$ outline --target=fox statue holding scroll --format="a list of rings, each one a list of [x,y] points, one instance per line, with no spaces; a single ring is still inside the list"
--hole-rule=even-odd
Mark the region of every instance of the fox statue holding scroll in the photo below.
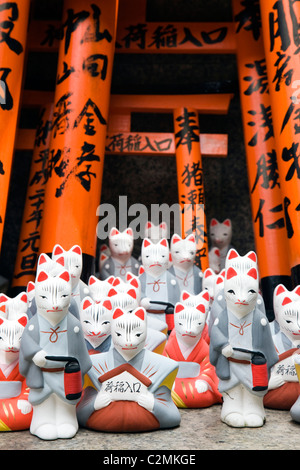
[[[113,348],[107,352],[90,356],[94,367],[87,373],[91,383],[84,389],[84,395],[77,409],[78,419],[81,426],[99,431],[120,432],[140,432],[174,427],[180,425],[180,414],[171,397],[171,391],[178,368],[177,362],[144,348],[147,335],[147,315],[143,308],[139,307],[131,311],[124,311],[120,308],[116,308],[113,314],[111,329]]]

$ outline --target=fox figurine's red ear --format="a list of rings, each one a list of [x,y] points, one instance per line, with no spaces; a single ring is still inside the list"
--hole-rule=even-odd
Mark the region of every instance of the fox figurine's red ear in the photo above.
[[[68,271],[64,271],[59,277],[60,278],[67,282],[71,281],[70,280],[70,275]]]
[[[137,317],[144,321],[145,319],[145,310],[143,308],[139,308],[135,310],[134,313]]]
[[[114,228],[112,228],[109,235],[111,237],[117,235],[121,234],[120,233],[118,229]]]
[[[84,310],[91,306],[92,304],[92,300],[90,298],[86,298],[83,303],[82,306],[83,310]]]
[[[38,275],[37,282],[42,282],[48,279],[48,276],[46,272],[42,271],[40,271],[40,273]]]
[[[124,313],[122,309],[118,307],[118,308],[115,309],[113,315],[113,320],[115,320],[121,316],[125,314]]]
[[[145,248],[151,245],[152,243],[150,239],[146,238],[143,240],[143,247]]]
[[[72,251],[77,254],[80,255],[82,254],[82,251],[79,245],[75,245],[72,247]]]
[[[167,239],[164,238],[160,240],[160,244],[163,246],[168,247],[168,243]]]
[[[231,267],[230,266],[226,272],[226,279],[228,280],[235,276],[237,276],[237,273],[234,268]]]
[[[58,256],[64,253],[64,251],[62,247],[58,244],[56,245],[55,246],[53,250],[53,254],[54,256]]]
[[[227,257],[228,260],[231,260],[235,258],[239,257],[238,252],[234,249],[233,248],[229,250]]]

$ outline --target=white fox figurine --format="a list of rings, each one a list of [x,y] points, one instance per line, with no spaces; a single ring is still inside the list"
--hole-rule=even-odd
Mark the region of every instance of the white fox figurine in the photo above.
[[[61,438],[71,438],[77,433],[78,425],[76,414],[76,405],[80,399],[83,385],[83,377],[92,365],[85,342],[80,322],[69,310],[72,288],[70,273],[61,265],[53,261],[49,264],[46,253],[39,256],[35,287],[36,313],[28,322],[22,335],[20,351],[20,372],[26,379],[27,384],[30,389],[29,400],[33,408],[33,414],[29,432],[44,440],[51,440]],[[72,369],[75,373],[70,383]]]
[[[196,249],[196,239],[194,234],[191,234],[184,238],[181,238],[178,234],[174,234],[171,239],[170,246],[172,265],[169,270],[177,279],[180,289],[185,290],[195,295],[202,291],[202,284],[203,272],[195,265]]]
[[[120,277],[124,280],[129,271],[137,276],[140,264],[139,261],[132,256],[134,244],[134,235],[132,229],[129,227],[121,232],[117,228],[113,227],[110,231],[109,238],[109,244],[110,256],[101,264],[100,277],[103,280],[111,276]]]
[[[210,362],[215,366],[219,381],[219,390],[224,398],[221,413],[221,420],[228,425],[234,427],[261,427],[265,422],[265,414],[263,402],[263,397],[267,393],[271,367],[278,361],[278,356],[274,345],[268,320],[261,306],[257,304],[259,292],[259,279],[255,252],[250,252],[241,257],[235,250],[230,250],[227,255],[225,269],[224,289],[214,301],[212,311],[217,304],[219,313],[214,317],[214,321],[210,331]]]
[[[180,296],[180,289],[177,279],[168,271],[169,263],[169,247],[167,239],[162,239],[157,243],[153,243],[149,238],[143,239],[142,250],[142,258],[143,272],[139,277],[141,284],[141,306],[145,308],[149,317],[153,317],[167,323],[170,332],[174,326],[173,313],[166,313],[166,309],[171,305],[173,309]]]
[[[219,222],[216,218],[212,218],[210,222],[209,229],[209,233],[212,247],[209,253],[210,263],[211,264],[215,262],[219,263],[219,268],[218,272],[225,268],[225,263],[226,257],[228,252],[231,247],[232,231],[232,224],[230,219],[226,219],[222,222]],[[218,265],[214,265],[210,265],[213,269]],[[217,248],[218,252],[214,251],[215,248]]]
[[[180,424],[180,414],[171,397],[171,391],[178,367],[177,362],[146,349],[145,344],[147,336],[147,315],[143,308],[139,307],[131,311],[125,311],[120,308],[116,308],[113,314],[111,330],[113,348],[107,352],[90,356],[94,365],[88,374],[93,386],[85,388],[83,398],[78,406],[78,418],[81,426],[99,431],[118,432],[141,432],[174,427]]]

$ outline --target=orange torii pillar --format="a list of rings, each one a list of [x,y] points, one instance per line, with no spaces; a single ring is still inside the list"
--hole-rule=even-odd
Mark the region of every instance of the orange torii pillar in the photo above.
[[[14,295],[26,289],[28,282],[35,280],[36,268],[39,251],[39,246],[40,236],[44,212],[44,203],[45,189],[47,181],[48,160],[53,112],[53,104],[51,103],[41,109],[40,115],[35,137],[34,147],[26,197],[18,247],[13,277],[11,284],[11,290]]]
[[[195,109],[182,107],[183,108],[176,108],[173,112],[177,177],[179,202],[182,211],[181,218],[181,236],[185,237],[194,231],[197,242],[197,253],[195,262],[199,268],[203,271],[208,267],[208,245],[206,221],[204,210],[204,189],[202,159],[200,148],[200,136],[198,112]]]
[[[1,26],[0,41],[0,185],[1,189],[0,194],[0,248],[2,244],[4,224],[5,220],[10,178],[14,152],[14,146],[18,120],[20,96],[22,87],[23,72],[29,13],[30,4],[30,0],[17,0],[13,2],[0,1],[0,22]]]
[[[288,246],[280,185],[280,181],[277,164],[276,147],[272,126],[272,116],[262,36],[255,37],[252,29],[247,28],[247,24],[241,25],[239,20],[244,12],[243,0],[233,0],[232,4],[236,28],[237,60],[240,94],[241,109],[243,118],[244,140],[246,155],[255,244],[260,274],[262,292],[265,303],[267,315],[270,321],[274,319],[273,304],[273,290],[279,284],[284,284],[287,288],[291,288],[290,268],[288,256]]]
[[[280,0],[260,0],[261,19],[266,62],[273,121],[273,127],[276,144],[277,158],[283,202],[283,210],[289,246],[289,255],[292,282],[294,286],[300,284],[300,144],[300,95],[299,97],[300,73],[299,50],[300,44],[299,27],[300,7],[299,2]],[[282,249],[280,256],[288,256]]]
[[[93,271],[97,240],[96,231],[98,220],[96,213],[100,201],[110,94],[111,79],[114,56],[118,1],[96,0],[90,4],[83,0],[65,0],[63,14],[63,36],[59,49],[52,129],[48,167],[48,179],[46,187],[44,206],[45,213],[40,243],[40,252],[51,253],[54,245],[58,243],[67,251],[75,244],[81,245],[83,255],[83,266],[82,279],[86,280]]]

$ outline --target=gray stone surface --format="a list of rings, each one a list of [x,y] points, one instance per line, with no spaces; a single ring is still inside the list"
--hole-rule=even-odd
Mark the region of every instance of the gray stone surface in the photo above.
[[[220,404],[206,409],[198,409],[180,410],[182,418],[181,425],[174,429],[140,433],[105,433],[92,431],[84,429],[80,429],[75,437],[69,440],[43,441],[26,431],[18,432],[3,432],[0,436],[0,450],[68,450],[139,451],[143,450],[154,451],[188,451],[211,450],[300,450],[300,443],[296,436],[300,432],[299,424],[293,422],[288,411],[266,410],[266,424],[260,428],[246,428],[238,429],[229,427],[220,421]]]

